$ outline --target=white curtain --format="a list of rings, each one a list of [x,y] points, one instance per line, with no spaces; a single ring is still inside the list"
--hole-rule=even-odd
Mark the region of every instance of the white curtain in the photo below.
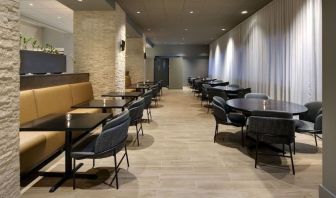
[[[303,104],[310,101],[322,100],[322,17],[321,0],[275,0],[210,45],[209,76],[239,84],[243,87],[251,87],[253,92],[262,92],[267,94],[273,99],[294,102]]]

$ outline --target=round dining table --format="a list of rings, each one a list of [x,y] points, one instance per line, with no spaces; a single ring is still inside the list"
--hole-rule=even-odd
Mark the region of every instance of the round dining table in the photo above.
[[[294,103],[281,101],[277,100],[267,99],[269,100],[255,99],[250,99],[241,98],[237,99],[232,99],[227,101],[226,104],[233,109],[240,111],[247,115],[250,115],[252,111],[280,111],[290,113],[294,115],[298,115],[307,111],[308,109],[303,105],[298,104]]]

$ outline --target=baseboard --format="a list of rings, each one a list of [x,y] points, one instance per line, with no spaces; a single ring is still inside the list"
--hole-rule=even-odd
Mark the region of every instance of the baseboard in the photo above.
[[[336,195],[334,194],[326,188],[321,184],[319,187],[319,197],[322,198],[336,198]]]

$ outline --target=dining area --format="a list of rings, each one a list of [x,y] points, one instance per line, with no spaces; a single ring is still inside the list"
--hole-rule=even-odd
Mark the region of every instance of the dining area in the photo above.
[[[243,88],[236,84],[231,84],[218,79],[189,77],[188,80],[190,90],[201,102],[201,108],[207,107],[207,113],[213,114],[215,121],[215,130],[213,138],[213,142],[217,141],[220,125],[226,125],[239,127],[241,136],[241,146],[254,149],[255,169],[258,165],[258,156],[263,155],[272,155],[290,158],[292,175],[295,175],[294,157],[296,152],[296,144],[295,140],[296,134],[304,134],[310,136],[314,139],[315,152],[319,152],[319,147],[318,142],[322,140],[322,119],[323,115],[322,108],[322,101],[312,101],[305,104],[299,104],[270,98],[267,94],[252,92],[252,88]],[[259,149],[261,145],[265,145],[271,149],[271,152],[265,153],[260,153]],[[204,100],[206,104],[203,105]]]
[[[56,191],[69,180],[73,180],[73,189],[76,189],[76,179],[89,179],[93,180],[97,179],[97,174],[80,173],[79,169],[83,166],[83,163],[76,163],[76,161],[86,159],[91,159],[94,167],[97,160],[113,156],[115,167],[113,178],[109,185],[119,188],[118,175],[120,165],[126,160],[129,167],[129,161],[127,151],[127,145],[141,147],[140,137],[144,137],[143,121],[149,124],[153,119],[151,110],[162,96],[158,94],[154,95],[153,92],[159,86],[160,82],[154,82],[149,86],[139,92],[135,91],[131,92],[109,92],[98,98],[94,98],[92,86],[91,82],[81,82],[48,87],[34,87],[36,88],[21,91],[20,96],[20,105],[21,115],[20,134],[21,178],[24,183],[31,181],[33,175],[54,178],[60,178],[57,182],[51,185],[49,191],[51,193]],[[43,167],[62,154],[64,150],[64,171],[57,172],[51,171],[42,171]],[[135,130],[134,135],[128,136],[129,127],[134,126]],[[122,150],[123,154],[118,160],[117,155]],[[143,84],[139,81],[138,85]],[[147,114],[147,118],[143,116]]]

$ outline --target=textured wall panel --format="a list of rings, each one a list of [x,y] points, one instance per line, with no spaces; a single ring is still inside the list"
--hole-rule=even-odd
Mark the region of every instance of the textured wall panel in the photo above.
[[[1,97],[0,98],[0,197],[15,198],[20,196],[19,179],[19,159],[18,155],[19,141],[19,137],[18,133],[19,129],[19,121],[18,117],[19,111],[18,107],[19,101],[18,102],[19,94],[19,22],[19,0],[1,0],[0,3],[0,69],[0,82],[1,86],[0,93]]]

